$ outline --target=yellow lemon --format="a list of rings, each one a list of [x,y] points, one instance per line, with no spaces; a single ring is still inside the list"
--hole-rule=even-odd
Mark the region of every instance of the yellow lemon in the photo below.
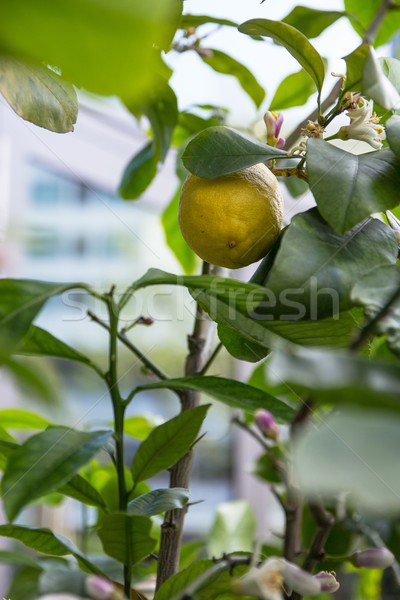
[[[259,164],[237,172],[211,180],[200,178],[190,173],[182,188],[179,210],[179,224],[184,239],[196,254],[208,263],[233,269],[243,267],[259,260],[266,254],[278,238],[282,222],[283,202],[277,179],[265,165]]]

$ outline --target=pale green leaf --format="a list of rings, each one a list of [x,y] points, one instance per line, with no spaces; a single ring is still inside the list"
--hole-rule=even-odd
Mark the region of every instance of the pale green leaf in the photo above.
[[[218,558],[226,554],[237,552],[252,552],[253,548],[256,529],[256,520],[252,509],[249,503],[243,499],[234,501],[221,503],[217,508],[214,522],[209,535],[207,547],[209,556]]]
[[[368,0],[368,2],[360,2],[360,0],[345,0],[344,5],[349,17],[350,22],[356,31],[360,36],[364,35],[366,29],[368,28],[382,4],[381,0]],[[374,43],[376,47],[380,46],[388,42],[391,38],[400,29],[400,15],[398,11],[390,10],[384,17],[383,21],[378,30]]]
[[[13,110],[22,118],[48,130],[60,133],[72,132],[76,122],[78,110],[78,102],[76,93],[73,86],[64,81],[59,75],[43,65],[20,61],[11,56],[7,56],[3,54],[0,58],[0,92],[5,98]]]
[[[299,71],[289,75],[280,83],[270,104],[269,110],[274,111],[285,109],[295,106],[299,106],[305,104],[310,96],[316,91],[315,83],[309,77],[303,69]]]
[[[364,64],[362,90],[365,95],[371,98],[385,110],[392,110],[400,108],[400,95],[389,79],[385,76],[380,63],[376,55],[375,50],[371,47]]]
[[[55,490],[66,482],[110,439],[111,435],[110,431],[82,432],[62,427],[52,427],[30,438],[10,455],[2,483],[3,500],[8,519],[13,520],[26,505],[34,500]]]
[[[164,512],[184,508],[188,501],[189,497],[189,490],[182,488],[171,488],[167,489],[156,489],[143,495],[137,497],[128,504],[127,511],[129,515],[134,515],[151,516],[158,515]]]
[[[106,507],[104,500],[98,491],[85,479],[81,475],[77,474],[63,485],[57,489],[57,492],[73,498],[87,505],[100,508],[104,510]]]
[[[326,29],[347,13],[340,11],[324,10],[320,10],[303,6],[295,6],[295,8],[281,21],[294,27],[303,33],[309,39],[317,37]]]
[[[143,416],[137,416],[127,417],[124,422],[124,434],[141,441],[147,438],[150,433],[159,425],[161,424],[162,420],[158,417],[150,415]]]
[[[22,409],[13,409],[0,409],[0,421],[1,427],[5,428],[21,430],[22,429],[43,429],[47,427],[51,424],[47,419],[33,412]]]
[[[387,138],[390,148],[400,160],[400,116],[396,115],[391,116],[386,123],[386,132]]]
[[[194,272],[198,261],[197,260],[196,256],[185,241],[180,230],[178,219],[178,213],[181,187],[180,186],[162,214],[161,219],[164,231],[166,242],[168,246],[172,251],[186,274],[190,274]]]

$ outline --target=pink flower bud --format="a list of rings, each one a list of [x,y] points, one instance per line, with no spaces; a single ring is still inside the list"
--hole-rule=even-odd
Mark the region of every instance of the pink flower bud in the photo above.
[[[255,414],[255,420],[256,424],[265,437],[275,440],[277,440],[279,433],[279,427],[274,418],[272,414],[268,411],[264,409],[258,409]]]
[[[285,588],[289,590],[293,590],[301,595],[310,596],[318,595],[321,591],[321,585],[320,581],[309,573],[303,570],[294,564],[284,560],[283,576],[285,584]]]
[[[384,569],[392,565],[394,561],[394,555],[386,548],[368,548],[368,549],[354,553],[351,558],[351,561],[355,567],[360,567],[382,569]]]
[[[332,593],[336,592],[340,586],[339,582],[336,580],[335,573],[331,572],[326,572],[322,571],[315,575],[315,578],[320,582],[321,588],[321,592],[325,592]]]
[[[114,586],[111,582],[104,578],[96,575],[91,575],[86,578],[85,583],[85,591],[89,596],[95,600],[122,600],[126,597],[117,589]]]
[[[264,116],[264,122],[266,126],[267,130],[267,141],[268,145],[273,146],[278,148],[282,148],[285,144],[285,139],[280,137],[280,132],[284,118],[281,113],[267,111]]]

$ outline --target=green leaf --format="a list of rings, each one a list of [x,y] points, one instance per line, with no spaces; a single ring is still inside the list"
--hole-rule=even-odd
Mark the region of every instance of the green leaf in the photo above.
[[[88,366],[99,372],[98,368],[90,359],[73,348],[52,335],[51,333],[36,326],[32,325],[26,335],[18,346],[15,352],[16,354],[28,356],[47,356],[79,362]]]
[[[349,501],[357,506],[357,509],[387,517],[388,513],[399,514],[400,481],[397,460],[400,450],[400,438],[398,434],[400,425],[400,417],[376,412],[367,414],[360,412],[346,410],[332,415],[318,427],[310,428],[298,438],[294,452],[295,467],[301,487],[309,495],[336,496],[345,492]]]
[[[400,103],[400,96],[396,89],[384,73],[381,64],[376,55],[375,50],[371,47],[364,64],[363,75],[363,82],[362,87],[363,93],[371,98],[385,110],[392,110],[399,107]]]
[[[145,103],[136,103],[131,106],[126,106],[135,114],[145,114],[150,122],[153,136],[153,140],[138,152],[130,161],[124,171],[118,193],[125,199],[136,199],[146,190],[157,173],[159,163],[164,161],[170,146],[173,132],[178,120],[178,111],[176,95],[165,79],[160,75],[154,84],[154,88]]]
[[[96,507],[105,510],[106,505],[102,497],[96,489],[85,479],[81,475],[77,474],[63,485],[57,489],[57,492],[73,498],[87,505]]]
[[[390,148],[395,155],[400,159],[400,116],[396,115],[392,115],[386,123],[386,134],[387,138]]]
[[[36,551],[53,556],[73,555],[84,569],[90,572],[102,575],[101,571],[87,559],[73,543],[62,535],[57,534],[46,528],[32,528],[19,525],[14,525],[8,524],[6,525],[0,525],[0,537],[12,538],[21,542],[26,546]]]
[[[211,179],[235,172],[267,160],[287,157],[287,152],[267,145],[227,127],[218,126],[209,128],[201,132],[189,142],[182,156],[183,163],[189,171],[200,177]]]
[[[398,191],[400,183],[400,161],[388,148],[359,155],[355,155],[335,147],[327,142],[318,139],[308,140],[307,149],[307,167],[309,175],[310,188],[316,200],[319,211],[327,222],[339,233],[344,233],[362,221],[372,213],[386,210],[397,206],[400,202]]]
[[[150,434],[147,439],[142,442],[137,451],[133,460],[131,469],[134,482],[136,483],[149,478],[163,470],[168,469],[187,453],[198,436],[200,429],[210,405],[203,405],[186,411],[154,429]]]
[[[295,216],[284,235],[272,269],[265,284],[270,294],[270,301],[259,308],[257,312],[281,319],[296,318],[296,328],[301,324],[298,320],[303,318],[320,319],[328,316],[333,317],[342,311],[350,309],[354,304],[350,297],[351,289],[355,282],[373,267],[396,263],[397,256],[397,243],[392,230],[378,219],[370,219],[346,234],[339,235],[325,222],[315,208]],[[337,184],[335,192],[339,193]]]
[[[253,19],[246,22],[239,26],[239,31],[246,34],[253,35],[258,35],[270,37],[275,41],[285,47],[313,79],[320,94],[323,85],[325,73],[324,65],[321,57],[309,41],[306,36],[292,26],[282,22],[263,19]]]
[[[87,432],[81,432],[62,427],[52,427],[30,438],[10,455],[2,483],[3,499],[6,512],[9,519],[13,520],[28,503],[58,488],[68,481],[111,437],[111,432],[107,431]]]
[[[367,44],[362,44],[348,55],[344,57],[347,69],[346,74],[345,87],[344,89],[349,91],[362,90],[363,75],[365,63],[370,51],[370,46]]]
[[[147,438],[150,433],[159,425],[160,425],[162,421],[159,417],[146,415],[147,416],[134,416],[126,418],[124,422],[124,434],[141,441]]]
[[[13,579],[7,593],[6,597],[15,600],[36,600],[40,594],[39,589],[39,582],[41,575],[41,571],[30,566],[26,566],[18,571],[18,575]]]
[[[320,348],[307,348],[295,346],[288,350],[281,350],[274,352],[268,362],[268,375],[270,382],[278,384],[284,381],[298,388],[312,392],[313,397],[325,402],[335,405],[343,404],[354,405],[366,409],[370,408],[385,409],[398,412],[400,408],[399,396],[400,372],[396,363],[369,359],[342,351],[327,350]]]
[[[32,322],[47,300],[51,297],[62,293],[65,291],[79,286],[79,284],[61,284],[30,280],[2,279],[0,282],[0,327],[11,330],[14,338],[22,338],[28,330]]]
[[[182,488],[171,488],[167,489],[155,489],[150,492],[140,496],[131,501],[128,505],[127,511],[129,515],[134,515],[151,516],[158,515],[164,512],[184,508],[189,498],[189,490]]]
[[[154,269],[150,269],[147,274],[135,283],[122,300],[127,301],[134,290],[151,285],[163,284],[184,285],[191,289],[193,294],[214,321],[229,325],[243,335],[246,340],[259,344],[269,350],[273,347],[280,346],[287,340],[307,344],[348,345],[352,320],[349,315],[342,315],[338,318],[315,321],[276,321],[269,320],[267,315],[265,321],[259,313],[260,307],[274,307],[279,296],[271,303],[271,292],[263,286],[243,283],[239,281],[211,276],[177,276]],[[393,255],[392,262],[394,262],[397,246],[392,231],[386,227],[386,235],[379,240],[383,251],[388,252],[388,242],[383,243],[384,238],[390,236],[390,249]],[[285,311],[293,307],[293,301],[287,299]],[[295,303],[303,312],[302,303]],[[304,268],[304,259],[301,264]],[[385,227],[382,223],[378,226]]]
[[[285,109],[295,106],[299,106],[305,104],[310,96],[317,90],[314,83],[308,76],[304,70],[299,71],[289,75],[280,83],[270,104],[269,110],[273,111]]]
[[[126,564],[128,560],[130,565],[134,565],[148,556],[154,549],[157,541],[151,537],[152,522],[150,518],[142,516],[132,516],[116,513],[109,515],[105,515],[102,521],[101,527],[97,532],[102,544],[105,553],[120,562]]]
[[[78,105],[77,96],[74,88],[53,71],[43,66],[18,60],[10,56],[0,55],[0,91],[14,111],[22,118],[48,130],[60,133],[66,133],[74,130],[78,112]]]
[[[344,4],[346,12],[349,14],[349,19],[351,24],[358,34],[362,36],[374,18],[381,5],[381,0],[368,0],[368,2],[361,2],[358,0],[345,0]],[[389,10],[385,16],[374,41],[374,46],[378,47],[388,42],[393,35],[397,32],[400,27],[400,15],[397,11]],[[356,18],[351,18],[353,16]]]
[[[270,352],[266,348],[257,343],[253,343],[243,337],[232,327],[224,323],[220,323],[217,330],[220,341],[232,356],[240,360],[243,360],[249,362],[258,362]]]
[[[181,188],[180,186],[162,214],[161,221],[163,226],[166,242],[168,246],[172,251],[185,273],[190,274],[194,272],[197,264],[197,259],[195,254],[186,243],[182,235],[178,222],[178,213]]]
[[[243,89],[250,97],[254,102],[257,107],[259,107],[265,98],[265,91],[251,72],[247,67],[229,55],[219,50],[213,49],[207,49],[207,51],[212,53],[209,55],[201,55],[202,60],[217,72],[236,77],[236,78]]]
[[[44,569],[39,565],[35,559],[28,556],[20,553],[1,550],[0,553],[0,564],[7,564],[15,566],[26,566],[30,567],[35,570],[40,572]]]
[[[58,66],[66,80],[95,93],[106,95],[117,95],[128,99],[141,97],[151,89],[160,54],[154,50],[154,44],[167,50],[178,25],[182,10],[182,0],[153,0],[151,11],[139,0],[116,0],[111,3],[104,0],[94,3],[90,0],[61,0],[55,3],[48,0],[38,0],[34,5],[28,0],[21,0],[17,5],[11,0],[5,0],[2,4],[2,17],[0,25],[0,50],[21,59]]]
[[[217,558],[234,552],[252,552],[254,544],[254,540],[256,529],[256,520],[252,509],[249,503],[244,500],[238,500],[221,503],[217,508],[215,519],[208,538],[208,556]]]
[[[166,380],[161,381],[139,387],[138,390],[159,389],[166,389],[188,391],[194,391],[207,394],[229,406],[249,411],[253,411],[262,408],[268,409],[273,413],[275,417],[285,422],[289,421],[294,415],[294,410],[282,401],[258,389],[241,382],[220,377],[212,376],[187,376],[189,377]]]
[[[400,267],[396,265],[390,265],[374,269],[362,277],[354,286],[352,292],[352,298],[355,303],[363,305],[367,316],[372,319],[383,310],[389,300],[390,300],[400,287]],[[398,355],[400,355],[400,300],[391,305],[389,310],[379,321],[374,332],[387,336],[387,342],[390,349]]]
[[[400,92],[400,60],[392,57],[381,57],[377,60],[379,60],[382,70],[384,74],[389,80],[393,85],[398,92]]]
[[[134,156],[125,168],[118,191],[119,195],[125,200],[135,199],[142,195],[149,185],[157,173],[157,159],[155,155],[155,149],[153,142],[149,142]]]
[[[23,393],[29,395],[34,395],[38,400],[48,402],[53,402],[57,396],[57,391],[53,389],[51,381],[47,379],[47,375],[44,367],[32,364],[26,360],[2,357],[0,352],[0,363],[1,367],[7,370]]]
[[[303,33],[309,39],[317,37],[327,28],[337,21],[337,20],[346,15],[346,13],[341,11],[319,10],[303,6],[297,6],[281,21],[294,27]]]
[[[47,427],[51,424],[47,419],[33,412],[22,409],[0,409],[0,421],[1,427],[5,428],[22,430],[23,429],[43,429]]]

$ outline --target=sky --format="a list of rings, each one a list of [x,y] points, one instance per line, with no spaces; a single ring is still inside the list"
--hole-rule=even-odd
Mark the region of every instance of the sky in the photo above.
[[[255,75],[268,94],[260,110],[257,110],[254,104],[240,88],[235,78],[214,73],[193,51],[177,55],[172,53],[168,54],[168,61],[175,71],[170,83],[179,97],[180,108],[184,108],[193,103],[211,103],[224,106],[230,109],[230,125],[245,127],[259,119],[268,107],[278,85],[286,75],[298,71],[300,67],[295,59],[284,49],[267,40],[263,43],[257,42],[233,28],[221,27],[207,38],[207,46],[222,50],[247,66]],[[227,18],[240,23],[253,18],[283,19],[299,2],[291,0],[266,0],[261,5],[259,0],[185,0],[185,13],[206,14]],[[328,71],[342,72],[346,69],[344,62],[341,58],[353,50],[359,43],[359,38],[345,18],[338,21],[318,38],[312,42],[320,53],[330,61]],[[302,0],[300,5],[327,10],[343,10],[343,0]],[[315,99],[304,107],[286,111],[286,128],[296,123],[314,107]],[[328,75],[326,85],[327,92],[332,86],[335,80]]]

